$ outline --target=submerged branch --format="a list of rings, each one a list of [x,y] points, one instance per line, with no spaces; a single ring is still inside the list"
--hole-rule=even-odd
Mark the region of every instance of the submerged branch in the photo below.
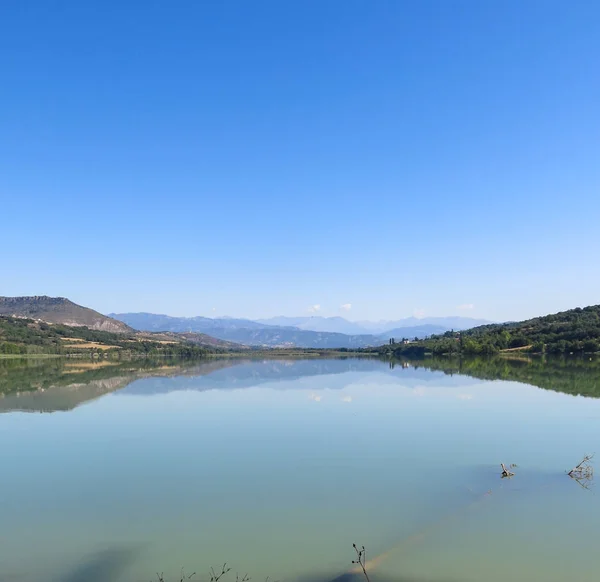
[[[508,469],[507,468],[504,463],[501,463],[502,472],[501,477],[504,478],[509,478],[515,475],[516,474],[512,472]],[[511,465],[511,469],[513,466],[515,465]]]
[[[356,544],[353,544],[353,547],[357,555],[357,560],[353,560],[352,563],[359,565],[362,571],[367,582],[371,582],[370,581],[366,568],[366,550],[364,545],[359,549]]]
[[[579,485],[585,489],[589,489],[593,479],[594,473],[593,467],[591,461],[594,455],[587,455],[582,459],[578,465],[577,465],[567,473],[569,477],[576,481]]]

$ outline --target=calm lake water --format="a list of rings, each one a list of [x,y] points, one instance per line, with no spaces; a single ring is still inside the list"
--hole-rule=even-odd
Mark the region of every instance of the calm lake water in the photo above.
[[[509,362],[505,360],[404,362],[395,365],[375,360],[312,360],[215,360],[198,364],[164,364],[158,368],[135,363],[112,367],[74,362],[32,362],[0,361],[0,518],[0,581],[147,582],[163,571],[167,580],[178,580],[182,567],[197,580],[208,580],[207,570],[227,562],[232,568],[227,581],[247,572],[253,580],[330,581],[350,570],[354,543],[366,545],[369,559],[375,558],[372,580],[411,582],[599,581],[600,499],[591,483],[578,483],[565,474],[587,453],[600,452],[600,374],[598,361]],[[518,464],[512,479],[500,479],[500,462]]]

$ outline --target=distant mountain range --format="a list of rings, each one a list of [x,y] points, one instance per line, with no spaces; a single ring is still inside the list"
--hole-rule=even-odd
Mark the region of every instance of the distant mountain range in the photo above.
[[[111,351],[123,354],[200,356],[213,352],[249,350],[248,347],[221,340],[203,333],[180,333],[137,331],[122,322],[103,315],[93,310],[76,304],[65,298],[56,298],[45,296],[25,297],[0,297],[0,354],[18,355],[47,353],[60,354],[87,354]]]
[[[388,342],[389,338],[423,338],[453,329],[457,330],[469,328],[487,322],[463,317],[431,318],[418,319],[414,318],[383,322],[352,322],[340,317],[300,317],[296,318],[280,317],[257,321],[244,319],[195,317],[176,317],[147,313],[120,313],[109,315],[135,329],[143,331],[184,333],[195,332],[203,333],[219,339],[252,346],[279,347],[326,348],[342,348],[351,349],[381,345]]]
[[[340,317],[280,317],[262,320],[254,320],[224,317],[220,318],[196,317],[174,317],[149,313],[126,313],[103,315],[98,312],[74,303],[68,299],[44,296],[25,297],[0,297],[0,315],[72,327],[83,327],[91,330],[129,336],[136,335],[137,340],[167,343],[185,342],[217,349],[238,349],[244,346],[261,347],[336,348],[353,349],[378,346],[388,343],[390,338],[424,338],[451,330],[467,329],[488,322],[464,317],[424,318],[408,318],[399,320],[372,322],[352,322]],[[50,330],[38,330],[53,346],[60,338],[51,339],[48,335],[56,334]],[[125,339],[112,338],[112,345],[118,345]],[[9,333],[18,335],[16,328]]]
[[[429,329],[425,326],[435,326],[439,329],[450,330],[460,330],[491,323],[487,320],[456,316],[419,318],[411,317],[398,320],[387,320],[374,322],[368,321],[361,321],[353,322],[339,316],[335,317],[310,316],[306,317],[287,317],[281,316],[267,319],[259,319],[255,322],[271,326],[294,327],[305,330],[325,332],[343,333],[352,335],[375,334],[373,335],[388,334],[394,330],[414,328],[422,328]]]

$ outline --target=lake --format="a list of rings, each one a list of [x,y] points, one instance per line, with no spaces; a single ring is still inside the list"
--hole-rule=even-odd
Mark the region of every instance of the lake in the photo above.
[[[436,360],[393,363],[370,359],[214,360],[203,362],[124,363],[114,366],[62,360],[32,361],[0,360],[0,457],[1,477],[0,581],[148,582],[164,571],[164,579],[179,581],[182,568],[196,580],[207,580],[211,565],[218,571],[225,561],[232,569],[224,581],[246,573],[254,580],[329,582],[352,570],[353,544],[366,545],[372,581],[425,582],[567,581],[597,582],[600,574],[600,502],[592,480],[577,481],[566,474],[585,455],[600,450],[600,365],[599,360]],[[517,464],[512,479],[501,479],[500,463]]]

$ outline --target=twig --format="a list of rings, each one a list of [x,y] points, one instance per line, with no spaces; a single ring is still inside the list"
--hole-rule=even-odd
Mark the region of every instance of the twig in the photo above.
[[[210,577],[210,582],[219,582],[220,579],[229,572],[231,571],[231,567],[227,567],[227,563],[224,563],[221,569],[221,572],[217,574],[214,569],[214,568],[211,567],[211,569],[209,573]]]
[[[353,547],[357,555],[357,560],[353,560],[352,563],[360,566],[365,577],[368,582],[370,582],[370,580],[366,570],[366,550],[364,545],[359,549],[356,544],[353,544]]]
[[[184,582],[187,580],[189,580],[196,575],[196,571],[189,575],[186,575],[184,569],[182,568],[181,570],[179,582]],[[165,582],[164,576],[164,572],[159,574],[158,572],[156,573],[157,577],[157,582]]]
[[[589,490],[590,490],[590,486],[591,480],[578,478],[571,476],[571,477],[578,485],[584,489]]]

